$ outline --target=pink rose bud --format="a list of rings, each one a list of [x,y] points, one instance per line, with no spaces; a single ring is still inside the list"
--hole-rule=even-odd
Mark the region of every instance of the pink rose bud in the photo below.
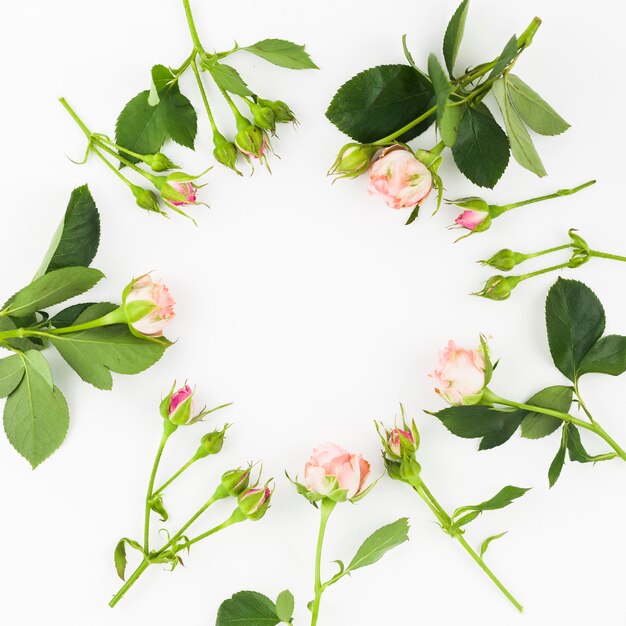
[[[197,187],[191,182],[170,181],[168,184],[170,188],[174,190],[175,194],[170,194],[166,186],[162,190],[163,197],[176,207],[184,207],[197,203]]]
[[[253,157],[262,160],[269,145],[269,141],[266,133],[260,128],[252,124],[248,124],[240,129],[235,138],[235,143],[238,149],[247,157]]]
[[[424,201],[430,193],[433,187],[433,177],[431,172],[422,162],[418,160],[410,150],[398,145],[394,145],[385,149],[382,153],[372,164],[370,168],[370,182],[368,190],[371,194],[378,194],[383,196],[388,206],[395,209],[406,208],[412,208]]]
[[[189,385],[185,385],[174,393],[171,396],[168,409],[168,414],[170,421],[178,425],[182,425],[187,424],[193,412],[193,399],[194,391]]]
[[[272,495],[273,494],[268,485],[262,488],[252,488],[240,495],[238,501],[239,508],[246,517],[251,520],[256,521],[262,518],[269,508]]]
[[[352,454],[336,444],[328,443],[315,448],[309,461],[305,466],[304,475],[306,485],[310,491],[324,497],[328,496],[338,490],[345,490],[347,499],[351,499],[360,494],[371,471],[370,464],[359,454]]]
[[[157,337],[162,336],[164,328],[175,316],[175,302],[169,292],[168,288],[160,281],[153,281],[150,275],[146,274],[130,283],[124,292],[123,305],[127,320],[132,329],[143,335]]]
[[[480,226],[484,224],[489,217],[489,212],[477,210],[465,210],[459,215],[455,221],[456,224],[468,230],[473,231],[479,229]],[[483,225],[483,229],[485,229]]]
[[[440,353],[438,366],[431,376],[435,379],[437,385],[435,391],[449,403],[455,406],[477,404],[481,400],[486,382],[486,362],[482,349],[467,350],[457,346],[455,342],[451,340],[445,349]]]
[[[394,428],[389,434],[388,445],[392,453],[399,457],[402,455],[402,440],[405,440],[413,446],[415,445],[415,440],[411,432],[397,428]]]

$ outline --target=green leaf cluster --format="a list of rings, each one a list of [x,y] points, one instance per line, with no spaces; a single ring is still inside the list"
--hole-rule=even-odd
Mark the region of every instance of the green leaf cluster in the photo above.
[[[286,590],[279,594],[275,603],[266,596],[256,591],[242,591],[235,594],[229,599],[223,602],[218,611],[216,626],[275,626],[280,623],[293,624],[294,598],[290,591]]]

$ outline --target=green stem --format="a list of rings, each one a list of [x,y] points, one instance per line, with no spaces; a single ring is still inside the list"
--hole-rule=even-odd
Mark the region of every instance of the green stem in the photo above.
[[[437,106],[434,106],[407,124],[397,131],[375,142],[370,145],[383,145],[393,141],[416,126],[417,125],[431,116],[437,111]]]
[[[115,150],[123,152],[131,156],[140,160],[146,156],[132,151],[111,141],[107,136],[100,134],[95,133],[93,136],[96,141],[100,144],[104,143]]]
[[[151,563],[147,560],[145,558],[142,562],[124,584],[111,600],[108,605],[113,609],[117,604],[134,584],[148,567]]]
[[[226,90],[223,89],[220,85],[216,83],[220,92],[223,96],[231,110],[235,118],[238,130],[247,127],[250,123],[248,119],[243,116]]]
[[[90,141],[92,137],[92,133],[80,118],[64,97],[60,97],[59,101],[70,115],[85,134]]]
[[[190,4],[190,0],[183,0],[184,7],[187,21],[191,36],[194,46],[195,51],[199,54],[205,54],[203,46],[200,40],[193,16]]]
[[[493,218],[497,217],[506,212],[515,208],[559,197],[572,195],[586,188],[595,184],[596,180],[591,180],[572,189],[562,189],[553,193],[529,199],[518,202],[500,206],[494,205],[491,206],[491,217]]]
[[[181,544],[176,551],[177,552],[184,550],[218,532],[230,526],[244,521],[247,519],[243,513],[237,508],[230,517],[225,522],[194,538]]]
[[[518,278],[518,283],[531,278],[547,273],[567,268],[569,267],[569,263],[564,263],[545,268],[526,274],[511,277],[511,279]]]
[[[135,185],[127,178],[114,166],[109,162],[106,158],[96,147],[92,145],[91,149],[105,164],[111,171],[127,185],[132,188]],[[118,154],[118,158],[120,158]]]
[[[164,420],[164,428],[163,433],[153,465],[149,481],[145,504],[144,529],[144,550],[145,554],[149,554],[150,519],[151,515],[151,501],[153,494],[154,484],[159,464],[167,441],[172,432],[168,425],[170,423]]]
[[[124,164],[143,176],[154,184],[154,181],[156,177],[140,168],[134,163],[108,146],[96,137],[95,136],[94,141],[100,148],[108,153]],[[109,162],[109,166],[113,168],[116,171],[114,167]]]
[[[626,262],[626,256],[623,256],[606,253],[601,252],[593,250],[592,249],[589,253],[591,257],[601,258],[619,261]]]
[[[160,494],[179,477],[190,467],[198,460],[195,456],[186,463],[164,483],[155,491],[153,495],[157,496]]]
[[[523,611],[523,607],[508,590],[486,564],[482,558],[475,552],[467,542],[462,535],[458,534],[455,537],[467,552],[498,588],[517,609],[517,610],[521,612]]]
[[[336,503],[329,499],[325,499],[321,501],[320,512],[321,515],[316,549],[315,566],[315,576],[314,589],[315,595],[312,607],[312,613],[311,626],[316,626],[318,621],[321,600],[325,587],[322,582],[321,577],[321,563],[324,539],[327,526],[330,516],[336,505]]]
[[[209,102],[196,61],[194,59],[191,64],[204,105],[211,125],[212,131],[214,135],[219,132],[216,125],[215,121]]]
[[[566,244],[554,247],[537,252],[533,253],[523,254],[524,260],[527,260],[539,257],[548,254],[552,253],[571,248],[571,244]]]

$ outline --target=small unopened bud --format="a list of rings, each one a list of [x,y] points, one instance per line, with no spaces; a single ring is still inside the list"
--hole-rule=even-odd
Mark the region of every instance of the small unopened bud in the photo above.
[[[219,163],[241,175],[243,174],[237,169],[238,152],[237,147],[234,143],[227,140],[222,136],[218,137],[214,137],[214,149],[213,154],[215,158]]]
[[[210,455],[218,454],[222,450],[226,432],[229,427],[228,423],[220,430],[216,430],[203,436],[199,447],[194,456],[197,459],[205,458]]]
[[[221,484],[232,497],[237,497],[247,489],[249,484],[251,468],[247,467],[248,468],[240,468],[228,471],[222,475]]]
[[[348,143],[340,151],[333,165],[329,171],[329,175],[333,175],[339,178],[355,178],[367,172],[370,166],[372,158],[379,149],[375,146],[357,143]]]
[[[158,199],[156,195],[153,191],[139,187],[140,186],[133,185],[131,189],[136,200],[138,206],[146,210],[158,213],[163,213],[160,207]]]
[[[416,451],[415,440],[411,432],[397,428],[395,428],[389,433],[388,440],[388,446],[391,453],[397,457],[402,457],[404,452],[408,452],[410,455]]]
[[[275,114],[272,108],[256,103],[250,104],[250,109],[255,125],[262,129],[274,132],[276,124],[276,119]]]
[[[272,492],[269,487],[269,482],[262,488],[253,488],[248,490],[240,495],[238,501],[238,505],[241,512],[249,519],[253,521],[258,521],[263,517],[269,508],[272,495]]]
[[[506,248],[499,251],[490,258],[481,262],[482,265],[486,266],[490,266],[501,271],[509,271],[525,260],[525,256]]]
[[[297,123],[297,120],[293,112],[285,102],[278,100],[274,101],[258,98],[257,103],[262,106],[271,108],[274,113],[276,123],[288,123],[292,122]]]
[[[494,275],[485,284],[483,290],[474,294],[478,296],[497,301],[505,300],[509,298],[513,289],[520,283],[520,277],[507,277],[500,275]]]
[[[235,143],[238,149],[247,157],[253,157],[261,160],[264,156],[268,143],[266,134],[260,127],[250,124],[240,129],[235,138]]]
[[[162,172],[174,169],[178,169],[180,166],[173,163],[167,156],[162,153],[159,153],[151,155],[146,155],[142,157],[142,161],[148,165],[153,171],[158,172]]]

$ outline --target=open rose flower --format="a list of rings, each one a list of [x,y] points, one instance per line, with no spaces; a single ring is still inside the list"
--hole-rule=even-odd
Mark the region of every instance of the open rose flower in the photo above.
[[[336,444],[326,443],[314,449],[309,462],[305,465],[304,477],[307,488],[319,496],[326,497],[338,490],[345,490],[347,500],[351,499],[360,494],[363,489],[371,470],[370,464],[359,454],[352,454]]]
[[[433,187],[433,177],[429,169],[407,149],[396,145],[385,149],[382,153],[372,164],[370,168],[370,182],[368,190],[371,194],[379,194],[384,198],[388,206],[395,209],[412,208],[419,204],[427,198]]]
[[[452,339],[440,354],[438,365],[432,375],[436,382],[435,391],[451,405],[466,405],[477,404],[481,399],[486,382],[486,362],[485,357],[481,349],[470,350],[459,347]]]
[[[166,286],[160,281],[153,281],[150,275],[146,274],[132,282],[125,290],[124,299],[124,307],[129,325],[135,331],[145,336],[159,337],[163,335],[164,328],[175,316],[175,302]]]

